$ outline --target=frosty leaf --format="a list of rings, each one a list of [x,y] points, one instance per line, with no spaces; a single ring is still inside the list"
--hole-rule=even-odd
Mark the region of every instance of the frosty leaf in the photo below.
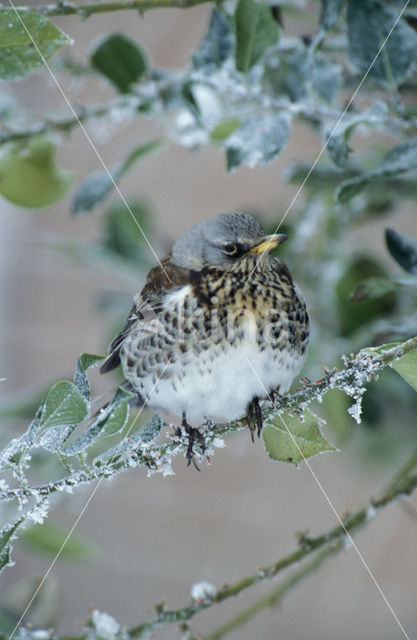
[[[346,202],[361,191],[373,180],[380,180],[388,177],[399,176],[410,171],[417,169],[417,143],[413,141],[398,146],[391,149],[377,167],[356,177],[343,181],[336,190],[335,197],[342,204]]]
[[[277,24],[272,15],[270,7],[265,3],[254,0],[239,0],[235,13],[236,37],[236,46],[235,57],[237,70],[247,73],[250,69],[262,56],[268,47],[278,42],[279,29]]]
[[[24,77],[41,68],[43,63],[37,49],[33,44],[30,34],[45,59],[47,59],[61,47],[72,42],[68,36],[44,16],[34,11],[20,10],[16,13],[14,9],[1,8],[0,17],[0,80],[12,80]]]
[[[90,398],[90,386],[87,375],[86,370],[105,358],[102,356],[88,353],[84,353],[78,358],[74,376],[73,383],[87,402]]]
[[[417,34],[404,20],[400,19],[387,40],[382,51],[373,64],[375,58],[398,17],[399,9],[391,9],[384,3],[377,0],[349,0],[347,15],[350,60],[362,72],[369,72],[369,76],[381,84],[392,88],[402,82],[411,72],[417,57]]]
[[[148,153],[162,145],[165,139],[155,139],[136,148],[121,162],[109,169],[109,174],[106,170],[96,172],[88,176],[79,186],[75,194],[72,204],[72,213],[77,214],[85,213],[92,210],[107,197],[114,186],[131,168],[136,162]]]
[[[0,572],[7,566],[11,563],[10,552],[11,554],[11,541],[16,531],[23,521],[25,517],[22,517],[15,521],[16,522],[6,524],[0,531]]]
[[[311,86],[318,96],[330,103],[335,99],[340,89],[342,83],[341,68],[340,66],[332,63],[321,53],[317,52],[313,59],[310,73],[309,71],[307,79],[311,81]]]
[[[352,116],[345,116],[341,123],[339,123],[336,130],[328,141],[326,149],[334,163],[339,167],[343,167],[346,163],[350,149],[348,143],[357,126],[361,124],[380,124],[388,114],[388,109],[385,103],[378,101],[369,108],[359,113]],[[333,126],[327,131],[326,139],[328,138],[333,129]]]
[[[367,278],[358,283],[355,289],[350,295],[349,300],[356,303],[368,302],[380,298],[396,289],[396,285],[391,281],[386,278],[376,276]]]
[[[252,117],[245,121],[225,140],[224,144],[226,148],[227,165],[229,171],[243,164],[253,167],[266,164],[275,158],[286,145],[290,132],[290,120],[287,114],[280,114],[274,116]]]
[[[40,424],[40,429],[46,429],[51,427],[77,424],[87,417],[88,413],[88,407],[85,399],[79,392],[76,386],[72,383],[68,381],[60,381],[51,388],[46,397],[41,417]]]
[[[339,18],[345,3],[345,0],[322,0],[322,5],[320,15],[320,23],[323,28],[327,31],[333,28],[336,24]]]
[[[282,418],[278,415],[271,418],[264,425],[262,431],[263,440],[269,457],[275,460],[297,464],[309,457],[328,451],[334,451],[335,447],[328,442],[321,433],[320,428],[324,423],[322,419],[307,410],[304,414],[304,420],[302,423],[297,416],[287,414]]]
[[[400,358],[390,363],[390,366],[411,386],[417,391],[417,349],[406,354]]]
[[[55,145],[53,141],[43,136],[30,138],[27,146],[15,143],[4,145],[0,151],[0,194],[9,201],[21,207],[35,208],[47,206],[62,198],[67,191],[72,181],[72,173],[59,167],[55,163]]]
[[[47,450],[53,452],[59,452],[62,446],[69,438],[75,429],[77,425],[75,423],[70,425],[52,427],[46,430],[42,435],[39,440],[39,446]]]
[[[386,229],[385,234],[386,243],[389,251],[392,256],[401,267],[406,271],[415,275],[417,275],[417,240],[392,229]]]
[[[25,530],[20,538],[22,542],[36,550],[55,557],[59,551],[59,558],[71,560],[82,559],[91,554],[93,550],[93,545],[78,534],[73,532],[68,540],[68,530],[48,520],[41,525],[37,524]]]
[[[192,57],[193,66],[197,69],[202,69],[207,73],[220,67],[223,62],[230,56],[234,45],[234,38],[229,18],[222,10],[215,7],[212,12],[209,28],[201,45],[198,51],[195,52]]]
[[[147,61],[144,53],[134,40],[122,34],[112,34],[101,39],[94,49],[91,55],[91,61],[95,68],[101,73],[122,93],[126,93],[130,91],[131,85],[138,81],[140,77],[144,74],[147,68]]]
[[[162,427],[163,422],[159,415],[154,415],[151,419],[136,432],[135,436],[144,443],[148,443],[156,439],[160,432]]]
[[[101,437],[112,435],[122,430],[126,423],[128,416],[128,403],[133,395],[119,386],[114,396],[107,406],[100,411],[97,417],[75,441],[67,445],[62,451],[63,455],[70,456],[77,455],[89,447]]]

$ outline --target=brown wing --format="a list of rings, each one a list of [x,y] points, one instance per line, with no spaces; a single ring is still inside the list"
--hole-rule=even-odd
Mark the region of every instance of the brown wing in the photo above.
[[[125,326],[122,330],[114,339],[109,347],[109,355],[100,367],[100,373],[106,373],[116,368],[120,365],[120,351],[124,341],[138,321],[146,322],[147,317],[151,311],[152,316],[161,310],[165,293],[176,289],[177,287],[182,286],[188,282],[189,272],[185,269],[178,267],[171,263],[171,254],[168,254],[165,258],[151,269],[147,277],[147,280],[141,292],[136,298],[131,310],[127,317]]]

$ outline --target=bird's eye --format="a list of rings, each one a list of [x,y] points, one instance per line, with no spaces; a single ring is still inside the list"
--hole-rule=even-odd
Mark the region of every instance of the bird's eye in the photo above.
[[[230,244],[225,244],[223,247],[223,252],[230,256],[234,255],[237,253],[238,249],[237,245],[232,243]]]

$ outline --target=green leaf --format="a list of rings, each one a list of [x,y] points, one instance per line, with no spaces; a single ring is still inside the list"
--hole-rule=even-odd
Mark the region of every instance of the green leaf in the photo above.
[[[384,277],[370,277],[360,281],[348,299],[352,302],[359,303],[375,300],[384,296],[388,293],[390,293],[396,289],[396,284]]]
[[[72,173],[56,166],[54,162],[55,150],[55,144],[49,139],[43,136],[30,139],[26,147],[16,143],[10,143],[3,146],[0,150],[0,194],[8,200],[17,205],[23,207],[34,208],[47,206],[60,199],[65,195],[72,181]]]
[[[237,118],[232,118],[221,121],[212,129],[210,135],[211,140],[215,142],[220,142],[224,140],[232,134],[241,123],[241,120]]]
[[[235,57],[237,70],[247,73],[251,68],[262,56],[268,47],[277,43],[279,35],[279,28],[271,13],[271,9],[267,4],[253,0],[239,0],[235,13],[236,39],[236,48]]]
[[[269,419],[264,425],[262,431],[263,440],[269,457],[275,460],[297,464],[308,458],[323,452],[337,450],[321,434],[320,427],[325,423],[322,419],[307,410],[304,414],[303,422],[296,416],[285,414],[282,419],[280,416],[275,416]]]
[[[390,363],[390,366],[411,386],[417,391],[417,349],[408,353],[397,360]]]
[[[413,65],[417,58],[417,34],[403,19],[399,20],[374,63],[373,62],[390,31],[398,18],[400,8],[392,9],[378,0],[349,0],[347,16],[350,61],[362,72],[369,72],[369,76],[382,85],[392,88],[401,83],[412,71]]]
[[[90,396],[90,386],[86,371],[92,366],[105,358],[102,356],[88,353],[84,353],[78,358],[73,382],[76,387],[85,400],[89,402]]]
[[[417,240],[392,229],[387,228],[385,231],[386,244],[391,255],[404,270],[417,276]]]
[[[45,429],[58,426],[73,425],[78,424],[88,416],[88,407],[85,399],[74,384],[68,381],[60,381],[53,386],[48,393],[44,404],[39,427]]]
[[[122,93],[126,93],[130,91],[131,85],[137,82],[147,69],[147,60],[144,53],[134,40],[122,34],[113,34],[103,38],[95,46],[91,55],[91,61],[95,68],[101,73]]]
[[[339,321],[339,327],[340,335],[344,336],[348,336],[353,334],[362,327],[371,322],[379,318],[388,316],[395,308],[395,297],[393,293],[388,293],[382,298],[365,301],[361,304],[352,304],[350,297],[352,292],[358,283],[366,279],[387,277],[386,271],[379,262],[366,256],[357,255],[352,257],[335,286],[336,302],[336,308]]]
[[[322,5],[320,15],[320,25],[327,31],[333,28],[336,24],[339,18],[345,3],[345,0],[322,0]]]
[[[11,551],[11,541],[16,531],[23,521],[25,517],[21,517],[12,523],[7,523],[0,531],[0,573],[6,566],[10,565],[11,561],[10,555]]]
[[[20,538],[24,543],[37,551],[40,551],[54,557],[59,551],[59,558],[63,560],[70,560],[83,559],[93,553],[93,544],[76,533],[72,533],[70,538],[67,541],[68,530],[48,520],[41,524],[37,524],[25,530]]]
[[[2,8],[0,12],[0,80],[12,80],[24,77],[39,69],[43,64],[42,59],[30,36],[29,32],[43,57],[48,60],[61,46],[71,43],[71,39],[62,31],[44,16],[34,11],[8,9]]]
[[[274,116],[252,117],[245,121],[225,140],[224,144],[226,148],[227,164],[228,170],[232,170],[242,164],[246,164],[251,167],[259,165],[265,165],[276,157],[285,146],[289,137],[290,131],[290,120],[287,114],[279,114]]]
[[[152,232],[151,219],[150,213],[145,204],[137,201],[129,202],[130,212],[124,204],[117,204],[111,207],[106,211],[105,218],[103,243],[105,250],[119,257],[124,261],[129,260],[136,262],[140,262],[143,257],[143,236],[139,229],[141,229],[147,235]]]
[[[335,197],[339,203],[344,204],[366,187],[370,183],[374,180],[380,180],[395,176],[399,176],[413,170],[417,170],[417,141],[413,141],[397,146],[390,150],[377,167],[356,177],[345,180],[336,188]]]
[[[192,57],[193,66],[197,69],[203,69],[207,74],[221,66],[231,54],[234,46],[234,38],[229,18],[222,10],[215,7],[212,12],[208,30],[198,51],[195,52]]]
[[[134,395],[119,386],[113,398],[106,406],[102,408],[97,417],[77,439],[66,446],[62,451],[63,455],[70,456],[77,455],[89,447],[101,437],[113,435],[121,431],[125,425],[129,414],[129,409],[128,405],[129,401]]]
[[[109,169],[109,173],[105,170],[96,172],[88,176],[79,186],[75,194],[72,204],[72,213],[76,214],[80,214],[88,212],[92,210],[105,199],[118,182],[132,167],[137,161],[147,154],[156,149],[167,141],[161,138],[146,143],[132,150],[124,160]]]

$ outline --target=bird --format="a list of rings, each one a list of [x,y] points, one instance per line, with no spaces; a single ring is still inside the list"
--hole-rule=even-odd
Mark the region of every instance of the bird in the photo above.
[[[199,428],[206,419],[227,422],[240,418],[246,411],[252,439],[256,424],[259,437],[262,427],[262,417],[259,400],[275,392],[285,393],[301,369],[306,356],[309,334],[309,318],[303,294],[293,280],[285,262],[269,253],[288,238],[283,234],[268,235],[262,225],[250,215],[240,212],[222,213],[194,224],[174,243],[170,252],[149,271],[144,288],[134,298],[134,302],[123,329],[110,344],[109,352],[100,369],[101,373],[107,373],[121,364],[128,388],[137,396],[139,403],[155,411],[178,415],[189,437],[187,455],[189,465],[193,460],[193,444]]]

